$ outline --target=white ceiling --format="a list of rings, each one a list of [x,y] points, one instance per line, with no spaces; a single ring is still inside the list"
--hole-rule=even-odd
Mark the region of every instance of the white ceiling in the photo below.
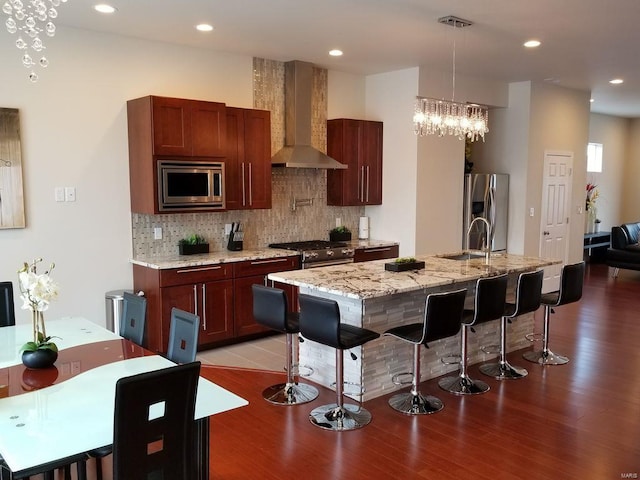
[[[459,74],[509,81],[552,81],[560,86],[592,91],[592,111],[628,117],[640,117],[640,30],[640,0],[261,0],[113,0],[117,13],[107,16],[95,13],[91,6],[101,0],[70,0],[60,6],[57,24],[282,61],[303,60],[331,69],[362,74],[378,73],[431,64],[435,70],[451,72],[454,39],[457,53],[456,68]],[[437,23],[437,18],[451,14],[473,21],[474,25],[464,29],[457,29]],[[542,40],[542,46],[534,50],[523,49],[522,42],[531,38]],[[213,24],[215,31],[205,34],[196,31],[193,26],[202,22]],[[341,58],[328,57],[327,51],[337,47],[345,52]],[[617,86],[609,85],[608,81],[616,77],[624,78],[625,84]]]

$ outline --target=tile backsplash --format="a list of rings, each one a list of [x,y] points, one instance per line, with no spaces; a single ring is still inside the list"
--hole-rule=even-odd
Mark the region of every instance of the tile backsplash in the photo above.
[[[326,205],[326,170],[274,168],[272,172],[272,208],[264,210],[248,210],[206,213],[149,215],[132,213],[133,257],[162,256],[177,254],[179,240],[196,232],[209,241],[211,251],[219,251],[227,248],[223,225],[241,221],[245,232],[244,249],[263,248],[270,243],[303,240],[328,239],[328,233],[336,224],[336,218],[340,218],[343,224],[350,228],[357,239],[359,217],[364,215],[364,207],[335,207]],[[253,65],[254,107],[271,111],[272,156],[284,146],[284,62],[254,58]],[[312,123],[312,146],[326,153],[327,85],[327,70],[313,67]],[[293,201],[312,200],[312,205],[300,206],[292,210]],[[154,240],[154,227],[162,228],[162,240]]]
[[[335,226],[336,218],[341,218],[343,224],[350,228],[353,233],[353,238],[357,238],[359,216],[364,215],[364,207],[338,207],[326,205],[326,170],[273,168],[272,173],[272,209],[249,210],[203,213],[169,214],[151,215],[132,213],[133,249],[133,257],[163,256],[177,254],[179,240],[193,233],[201,235],[209,241],[211,251],[220,251],[226,249],[226,239],[224,233],[224,225],[240,221],[245,232],[244,249],[265,248],[269,243],[304,240],[328,239],[328,232]],[[295,212],[292,208],[294,199],[301,200],[312,199],[312,206],[297,206]],[[162,228],[163,239],[154,241],[154,227]]]

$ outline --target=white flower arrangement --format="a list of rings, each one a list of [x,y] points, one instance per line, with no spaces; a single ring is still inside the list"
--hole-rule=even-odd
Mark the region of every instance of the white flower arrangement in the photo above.
[[[19,280],[19,286],[23,303],[22,309],[32,310],[33,332],[33,341],[25,344],[21,349],[25,351],[33,351],[39,349],[48,349],[57,351],[57,346],[49,340],[53,337],[47,336],[44,321],[44,317],[43,312],[47,310],[51,301],[53,301],[58,295],[58,286],[49,275],[55,266],[55,264],[51,263],[48,270],[41,274],[37,274],[37,264],[43,261],[39,258],[34,260],[30,265],[26,261],[18,272]]]

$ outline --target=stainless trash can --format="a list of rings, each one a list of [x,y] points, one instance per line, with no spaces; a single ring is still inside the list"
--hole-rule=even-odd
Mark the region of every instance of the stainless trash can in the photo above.
[[[106,328],[117,334],[119,334],[120,321],[122,316],[122,312],[124,301],[123,294],[124,292],[133,293],[133,290],[115,290],[107,292],[105,295],[106,311]]]

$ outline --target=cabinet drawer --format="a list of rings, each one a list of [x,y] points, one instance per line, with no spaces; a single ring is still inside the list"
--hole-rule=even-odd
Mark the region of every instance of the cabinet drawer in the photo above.
[[[398,257],[399,253],[399,245],[391,245],[393,246],[375,247],[359,249],[356,249],[355,252],[354,262],[360,262],[377,260],[390,258],[394,258]]]
[[[212,281],[232,278],[232,265],[227,263],[221,264],[209,265],[160,270],[160,287]]]
[[[259,259],[234,263],[234,278],[258,275],[262,275],[275,272],[293,270],[299,269],[299,256],[293,256],[291,257],[285,257],[265,259]]]

